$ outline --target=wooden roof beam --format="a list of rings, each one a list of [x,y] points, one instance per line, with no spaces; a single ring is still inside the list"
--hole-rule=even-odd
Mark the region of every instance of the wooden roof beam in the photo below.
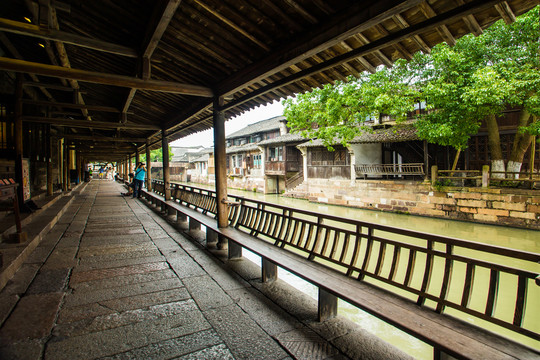
[[[58,126],[71,127],[85,128],[108,129],[115,129],[119,128],[133,130],[158,130],[162,127],[154,125],[147,125],[128,123],[120,124],[122,123],[103,122],[83,120],[71,119],[66,119],[52,118],[33,116],[24,116],[22,121],[26,122],[41,123],[50,124]]]
[[[203,1],[197,0],[193,0],[196,4],[209,13],[217,18],[235,31],[241,34],[250,41],[266,51],[272,50],[265,44],[250,33],[230,20],[228,19],[219,12],[214,9]]]
[[[0,32],[0,40],[5,47],[11,54],[15,58],[23,60],[23,57],[3,32]],[[28,96],[33,99],[38,99],[37,93],[31,89],[23,88],[23,89]],[[52,94],[44,88],[40,88],[40,90],[47,99],[52,100],[53,98]],[[33,74],[29,74],[30,78],[35,82],[39,82],[39,79]],[[14,76],[11,74],[13,77],[14,80]]]
[[[404,57],[408,60],[411,60],[413,56],[412,55],[401,43],[397,42],[393,45],[401,54]],[[383,35],[383,36],[387,36],[391,33],[387,30],[380,24],[379,24],[375,26],[375,27],[379,33]]]
[[[120,75],[96,72],[62,67],[0,57],[0,69],[5,70],[69,79],[106,85],[134,88],[151,91],[163,92],[204,97],[213,97],[213,91],[209,88],[203,86],[164,81],[156,80],[145,80],[138,78]]]
[[[330,19],[327,23],[315,25],[312,29],[299,36],[288,44],[280,47],[273,53],[239,71],[217,86],[217,93],[224,96],[233,94],[239,90],[273,74],[279,72],[343,41],[360,32],[364,31],[381,22],[418,5],[423,0],[409,0],[405,1],[393,0],[381,0],[368,6],[363,2],[358,2],[339,14]]]
[[[498,4],[495,5],[495,8],[498,12],[505,22],[506,24],[510,24],[516,21],[516,17],[509,5],[507,1],[503,1]]]
[[[65,108],[81,109],[85,109],[95,111],[107,112],[120,113],[120,110],[116,108],[107,106],[91,105],[83,104],[63,103],[43,101],[38,101],[23,99],[22,102],[26,104],[32,105],[43,106],[51,106]]]
[[[483,29],[482,29],[474,15],[470,14],[462,18],[462,19],[465,23],[469,29],[470,32],[477,36],[481,35],[483,33]],[[456,0],[459,5],[463,5],[465,3],[464,0]]]
[[[423,52],[428,54],[431,53],[431,49],[425,42],[420,35],[416,35],[412,37],[416,43]],[[393,19],[400,28],[406,28],[410,26],[409,24],[401,14],[397,14]]]
[[[37,87],[62,91],[67,91],[72,92],[77,89],[73,89],[72,87],[54,84],[50,84],[41,82],[37,82],[23,81],[23,86],[33,87]],[[86,93],[81,91],[80,93],[82,94]]]
[[[84,47],[103,52],[105,52],[128,57],[137,57],[138,55],[134,49],[121,45],[114,44],[100,40],[77,35],[50,28],[46,28],[31,24],[0,18],[0,31],[10,32],[21,35],[29,36],[66,43],[77,46]]]
[[[449,44],[447,45],[454,46],[456,42],[456,41],[453,35],[445,24],[443,24],[437,28],[437,30],[442,38]],[[420,4],[420,8],[426,17],[429,19],[437,16],[436,12],[433,9],[427,2],[428,1],[425,1]]]
[[[126,138],[122,137],[104,136],[101,135],[97,136],[86,135],[68,134],[60,135],[59,134],[58,138],[65,138],[75,140],[87,140],[97,142],[128,142],[139,143],[143,143],[147,140],[144,138]]]

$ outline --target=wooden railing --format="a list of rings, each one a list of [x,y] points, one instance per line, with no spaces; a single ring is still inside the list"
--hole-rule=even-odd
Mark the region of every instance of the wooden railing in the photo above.
[[[287,179],[286,180],[285,186],[287,190],[293,189],[299,185],[304,181],[304,174],[301,167],[301,171]]]
[[[502,182],[513,183],[521,183],[519,182],[529,183],[532,188],[535,182],[540,182],[540,174],[529,172],[490,171],[490,167],[486,164],[482,170],[439,170],[437,166],[433,166],[431,170],[432,184],[436,185],[437,182],[448,180],[451,182],[457,182],[467,180],[475,181],[483,187],[487,187],[491,184],[497,184]]]
[[[334,268],[347,276],[393,292],[437,313],[449,313],[471,323],[471,318],[480,319],[539,341],[540,335],[534,321],[523,322],[529,312],[533,311],[540,300],[530,288],[540,284],[540,254],[500,247],[454,238],[436,235],[296,209],[237,196],[229,196],[230,200],[241,204],[228,209],[230,225],[255,237],[271,243],[285,251],[289,250],[323,266]],[[182,204],[208,214],[216,214],[215,192],[174,183],[171,190],[173,197]],[[155,181],[154,190],[158,193],[163,192],[163,182]],[[495,308],[497,303],[506,303],[506,308],[503,312]]]
[[[411,176],[415,175],[420,176],[424,176],[424,163],[408,163],[406,164],[360,164],[355,166],[356,177],[376,176],[393,175]]]
[[[264,163],[265,169],[265,173],[274,173],[285,174],[285,162],[283,161],[276,161],[272,162],[268,161]]]

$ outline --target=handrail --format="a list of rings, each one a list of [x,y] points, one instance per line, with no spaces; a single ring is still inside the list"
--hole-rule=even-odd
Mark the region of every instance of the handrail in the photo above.
[[[290,250],[310,260],[336,269],[346,275],[403,295],[421,306],[427,306],[439,313],[444,313],[447,308],[484,320],[539,341],[540,334],[525,321],[527,302],[534,303],[534,299],[527,299],[528,288],[535,285],[540,269],[540,254],[416,231],[308,211],[241,197],[229,195],[229,199],[241,205],[228,208],[230,225],[253,236],[286,250]],[[205,213],[216,214],[215,191],[179,184],[172,184],[173,198],[182,204]],[[513,304],[511,320],[506,314],[497,313],[494,305],[504,296],[506,303]],[[161,184],[156,180],[154,190],[159,193]],[[483,280],[477,276],[481,273],[486,274]],[[514,289],[512,294],[507,289]]]
[[[355,170],[357,174],[366,175],[424,175],[424,163],[405,163],[403,164],[359,164],[355,165]]]

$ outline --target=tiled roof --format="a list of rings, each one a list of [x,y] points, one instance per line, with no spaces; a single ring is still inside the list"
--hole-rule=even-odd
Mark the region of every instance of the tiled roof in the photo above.
[[[235,138],[242,137],[253,134],[279,129],[280,120],[285,120],[285,116],[277,116],[272,118],[260,121],[249,125],[244,128],[233,133],[227,136],[226,139],[230,139]]]
[[[289,133],[275,138],[264,140],[258,143],[258,145],[262,145],[260,146],[267,145],[285,143],[298,142],[305,141],[306,139],[300,135],[296,134]]]
[[[401,126],[399,125],[384,129],[377,129],[372,132],[365,132],[350,141],[351,144],[372,143],[384,143],[401,142],[419,140],[414,126],[407,124]],[[323,146],[323,142],[319,139],[315,139],[301,144],[298,146],[307,147]],[[336,139],[336,144],[340,143]]]
[[[246,152],[251,151],[258,150],[258,147],[259,143],[250,143],[243,145],[233,146],[226,148],[226,152],[227,154],[232,153]]]

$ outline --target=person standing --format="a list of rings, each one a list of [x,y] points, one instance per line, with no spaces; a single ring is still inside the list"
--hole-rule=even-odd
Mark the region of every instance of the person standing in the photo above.
[[[144,163],[140,162],[139,163],[134,173],[134,185],[133,198],[137,197],[140,198],[141,196],[141,192],[145,177],[146,173],[146,169],[145,168]]]

